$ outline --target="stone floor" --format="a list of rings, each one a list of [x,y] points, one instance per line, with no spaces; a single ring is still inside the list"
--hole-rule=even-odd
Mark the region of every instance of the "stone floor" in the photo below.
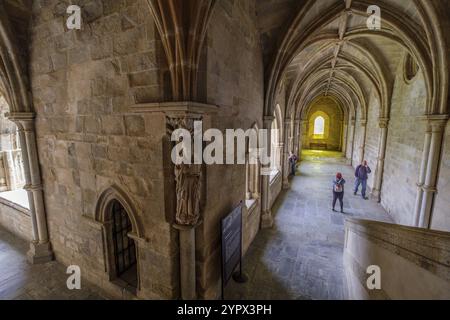
[[[343,267],[344,223],[345,216],[358,217],[366,219],[391,222],[390,217],[377,202],[363,200],[361,196],[354,196],[352,190],[354,179],[353,169],[345,164],[339,153],[321,152],[306,152],[296,177],[292,180],[291,189],[281,194],[273,209],[275,223],[273,229],[261,230],[244,259],[244,271],[250,279],[244,286],[231,281],[226,291],[226,299],[301,299],[340,300],[346,298],[346,289]],[[347,181],[345,200],[345,214],[331,212],[332,191],[331,186],[332,179],[338,171],[342,172]]]
[[[100,290],[82,280],[81,285],[81,290],[75,290],[71,291],[67,289],[66,281],[69,275],[66,275],[66,269],[61,264],[54,262],[42,265],[32,265],[27,262],[26,258],[26,254],[29,244],[4,230],[0,228],[0,300],[82,300],[87,299],[91,300],[104,299],[108,297],[102,294]]]

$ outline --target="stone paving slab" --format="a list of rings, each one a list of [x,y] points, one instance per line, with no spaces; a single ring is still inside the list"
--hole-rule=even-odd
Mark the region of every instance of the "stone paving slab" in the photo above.
[[[29,244],[25,241],[18,238],[2,228],[0,228],[0,300],[102,300],[110,298],[98,288],[82,279],[82,286],[81,290],[69,290],[65,284],[69,275],[66,275],[66,268],[58,262],[52,262],[41,265],[30,265],[26,259],[26,254]]]

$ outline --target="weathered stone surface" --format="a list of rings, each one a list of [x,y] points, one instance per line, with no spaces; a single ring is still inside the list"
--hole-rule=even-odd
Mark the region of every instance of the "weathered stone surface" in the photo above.
[[[106,1],[94,0],[83,5],[83,30],[65,30],[62,9],[61,16],[53,16],[56,2],[43,2],[33,7],[34,20],[31,47],[30,65],[32,72],[32,86],[36,92],[34,104],[45,106],[46,112],[38,112],[37,132],[40,156],[43,162],[44,191],[50,236],[57,259],[66,264],[78,264],[84,270],[89,270],[85,277],[93,280],[105,277],[101,233],[83,220],[82,216],[93,217],[100,193],[113,184],[120,186],[133,200],[146,237],[156,234],[167,233],[140,250],[142,297],[176,297],[177,287],[173,253],[175,245],[169,228],[160,229],[164,222],[163,190],[157,186],[163,184],[160,172],[161,151],[156,147],[160,141],[156,129],[164,135],[165,129],[155,117],[146,119],[128,114],[130,105],[134,103],[134,87],[152,86],[152,90],[139,97],[141,101],[158,99],[161,95],[159,71],[162,67],[157,57],[155,31],[146,1]],[[163,253],[156,260],[147,258],[146,250]],[[103,281],[99,284],[109,291],[112,287]],[[161,270],[155,263],[162,263],[166,266]],[[146,130],[147,125],[153,130]]]
[[[347,162],[356,166],[365,157],[373,171],[367,184],[396,223],[412,225],[421,217],[424,227],[450,231],[449,205],[449,128],[446,122],[448,76],[449,20],[449,1],[382,1],[390,13],[383,18],[383,38],[375,32],[366,32],[366,15],[361,3],[346,1],[242,0],[105,0],[73,1],[82,8],[82,30],[68,30],[66,25],[68,0],[42,0],[28,1],[2,0],[0,43],[0,104],[3,111],[27,118],[26,154],[32,159],[23,166],[28,169],[39,226],[34,226],[27,218],[1,206],[0,221],[22,237],[40,230],[44,249],[49,248],[48,233],[57,261],[81,266],[84,276],[114,295],[122,297],[122,287],[110,280],[115,277],[111,248],[106,244],[113,233],[109,228],[111,197],[119,198],[132,223],[131,236],[138,246],[139,298],[180,298],[180,258],[187,252],[180,252],[179,231],[172,227],[177,206],[176,186],[166,119],[167,109],[146,113],[142,111],[151,103],[216,104],[216,114],[202,115],[204,128],[230,129],[279,128],[272,141],[271,177],[260,176],[261,165],[206,166],[201,168],[201,189],[198,193],[200,206],[193,216],[202,220],[189,250],[195,250],[192,272],[198,298],[217,298],[220,292],[220,220],[242,201],[249,200],[243,219],[244,230],[243,245],[253,261],[263,261],[262,266],[251,270],[259,281],[249,296],[262,297],[342,297],[339,277],[328,276],[324,256],[338,264],[343,222],[339,215],[325,215],[323,205],[328,196],[329,181],[325,183],[322,175],[332,176],[330,167],[306,165],[301,176],[293,181],[294,194],[284,194],[277,203],[282,187],[288,188],[286,156],[289,150],[305,149],[322,140],[329,149],[345,151]],[[441,153],[440,135],[433,131],[433,141],[424,146],[426,122],[419,118],[432,115],[446,125]],[[318,111],[327,111],[329,122],[327,138],[313,140],[311,118]],[[356,199],[350,203],[352,210],[367,217],[362,200]],[[312,176],[325,184],[311,191],[306,184]],[[10,147],[14,140],[10,134],[0,140],[0,148]],[[271,227],[275,217],[274,229],[261,232],[267,243],[255,238],[261,227]],[[271,214],[271,206],[282,203],[278,217]],[[0,131],[16,129],[0,120]],[[297,246],[288,237],[311,242]],[[0,192],[8,178],[0,172]],[[289,294],[283,290],[286,281],[293,283]],[[330,157],[333,170],[343,169]],[[381,209],[370,202],[368,211]],[[3,157],[3,164],[6,168],[11,161]],[[351,168],[344,167],[345,174],[352,175]]]

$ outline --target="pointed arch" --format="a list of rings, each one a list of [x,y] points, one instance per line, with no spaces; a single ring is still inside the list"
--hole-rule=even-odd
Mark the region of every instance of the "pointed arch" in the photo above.
[[[23,65],[19,51],[12,35],[12,28],[9,22],[3,3],[0,3],[0,93],[4,95],[11,109],[11,113],[20,112],[33,112],[28,86],[28,82],[25,71],[23,73]]]
[[[114,200],[118,201],[123,207],[126,211],[129,217],[132,224],[132,236],[139,238],[144,238],[144,233],[142,225],[138,217],[138,211],[136,207],[130,197],[120,187],[116,185],[112,185],[112,186],[103,191],[98,199],[95,211],[95,220],[100,223],[103,224],[107,223],[111,221],[111,206]]]

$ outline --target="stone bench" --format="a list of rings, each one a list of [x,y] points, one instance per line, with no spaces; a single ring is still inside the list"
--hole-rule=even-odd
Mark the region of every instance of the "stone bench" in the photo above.
[[[326,143],[311,143],[310,145],[310,149],[315,150],[327,150],[328,147]]]

